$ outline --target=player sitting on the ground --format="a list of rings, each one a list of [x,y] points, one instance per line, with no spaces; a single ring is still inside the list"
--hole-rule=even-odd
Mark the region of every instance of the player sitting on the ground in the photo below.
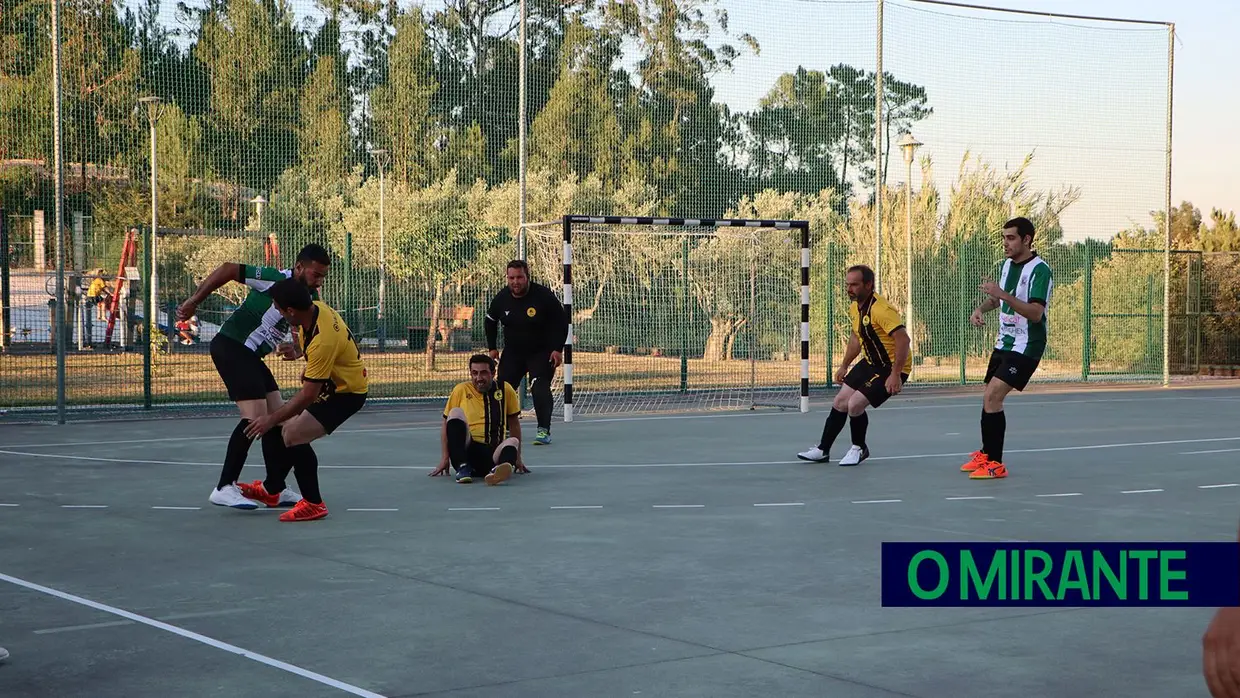
[[[899,312],[874,291],[874,272],[867,265],[855,265],[846,272],[847,291],[853,302],[849,308],[853,331],[841,366],[836,372],[836,382],[844,383],[833,402],[832,409],[825,422],[820,442],[817,446],[797,455],[800,459],[823,463],[829,459],[829,449],[848,419],[851,429],[852,445],[838,465],[845,466],[856,465],[870,456],[865,438],[868,425],[867,407],[878,408],[892,396],[899,393],[912,368],[910,340]],[[849,365],[864,350],[865,359],[849,372]]]
[[[450,464],[455,469],[457,483],[467,484],[480,474],[485,473],[484,480],[488,485],[497,485],[510,477],[514,471],[524,473],[529,472],[522,462],[521,449],[520,402],[512,385],[495,381],[496,362],[487,354],[475,354],[469,361],[470,380],[455,385],[444,409],[444,426],[441,433],[441,461],[429,475],[434,476],[446,474]]]

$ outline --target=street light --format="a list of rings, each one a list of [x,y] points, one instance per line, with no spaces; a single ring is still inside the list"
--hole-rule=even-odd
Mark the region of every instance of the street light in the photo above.
[[[906,203],[906,304],[905,309],[906,317],[905,322],[906,330],[910,336],[910,352],[912,352],[913,322],[912,238],[911,194],[912,165],[916,149],[923,145],[909,132],[905,132],[898,144],[902,149],[907,169],[907,173],[905,185]]]
[[[381,352],[385,350],[385,329],[383,319],[384,315],[386,274],[385,259],[385,180],[384,171],[388,161],[389,151],[385,149],[371,148],[369,152],[378,167],[380,182],[380,210],[379,214],[380,240],[379,256],[380,274],[378,297],[377,315],[378,345]]]
[[[157,234],[158,226],[157,203],[157,178],[156,123],[163,112],[162,98],[155,96],[147,96],[139,99],[139,103],[145,105],[150,129],[151,203],[151,230],[150,243],[149,296],[146,303],[149,307],[146,312],[150,320],[152,328],[158,328],[157,275]],[[169,317],[169,324],[172,325],[173,319]]]

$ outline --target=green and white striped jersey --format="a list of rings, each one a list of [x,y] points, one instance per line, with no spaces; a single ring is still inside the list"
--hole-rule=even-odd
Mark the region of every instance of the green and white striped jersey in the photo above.
[[[1053,287],[1053,276],[1050,266],[1035,252],[1031,258],[1021,263],[1015,263],[1010,259],[1005,260],[1000,268],[1000,287],[1023,302],[1042,301],[1043,311],[1040,322],[1031,322],[1025,317],[1017,313],[1005,301],[1000,304],[1000,327],[995,349],[1015,351],[1035,359],[1042,358],[1047,342],[1049,308]]]
[[[292,277],[292,271],[269,267],[260,267],[241,264],[241,281],[251,289],[241,305],[224,323],[218,333],[243,344],[261,357],[266,356],[289,335],[289,324],[277,310],[267,292],[276,282]],[[311,294],[315,301],[319,299],[318,291],[312,290]]]

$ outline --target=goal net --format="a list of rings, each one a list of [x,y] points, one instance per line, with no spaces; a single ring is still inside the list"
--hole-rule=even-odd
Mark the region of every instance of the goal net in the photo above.
[[[558,291],[572,320],[564,360],[553,386],[556,416],[567,422],[582,414],[773,407],[808,411],[809,362],[809,234],[807,221],[767,220],[706,220],[568,215],[562,218],[560,229],[541,227],[527,232],[526,254],[534,279]]]

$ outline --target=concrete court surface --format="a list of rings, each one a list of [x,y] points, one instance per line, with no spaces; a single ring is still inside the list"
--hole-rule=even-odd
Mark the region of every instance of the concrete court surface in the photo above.
[[[531,473],[496,488],[425,476],[438,455],[438,420],[428,411],[365,411],[317,447],[330,519],[302,524],[278,523],[274,511],[241,512],[207,504],[233,418],[0,427],[0,641],[13,655],[0,669],[0,697],[202,696],[698,697],[966,698],[1103,696],[1206,697],[1200,669],[1200,639],[1212,609],[903,609],[880,607],[880,545],[882,541],[1099,540],[1234,540],[1240,511],[1240,389],[1152,389],[1029,393],[1008,400],[1007,480],[971,482],[957,467],[978,442],[979,395],[901,395],[870,415],[871,459],[855,468],[797,462],[794,454],[816,442],[827,405],[817,401],[812,412],[590,417],[554,426],[552,446],[526,448]],[[261,447],[253,447],[244,478],[262,477]],[[847,427],[831,453],[837,460],[849,442]]]

